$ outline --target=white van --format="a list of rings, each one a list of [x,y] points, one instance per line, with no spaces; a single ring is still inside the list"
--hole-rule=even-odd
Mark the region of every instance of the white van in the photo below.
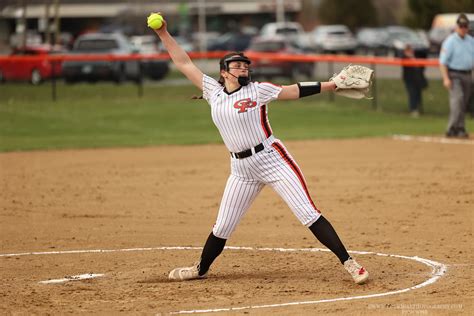
[[[442,14],[437,14],[433,19],[431,28],[450,28],[454,29],[455,25],[456,25],[456,21],[460,13],[446,13]],[[466,15],[471,23],[474,21],[474,13],[467,13]]]
[[[460,13],[446,13],[442,14],[437,14],[433,19],[431,28],[428,34],[429,39],[430,43],[430,52],[435,54],[439,53],[442,42],[446,39],[455,28],[456,26],[456,21]],[[466,15],[470,22],[469,29],[469,33],[474,36],[474,13],[467,13]]]

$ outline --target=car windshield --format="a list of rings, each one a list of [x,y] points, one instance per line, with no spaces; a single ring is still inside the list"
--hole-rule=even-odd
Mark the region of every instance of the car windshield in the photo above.
[[[349,32],[341,31],[330,31],[329,30],[328,35],[347,35],[348,33]]]
[[[276,32],[278,34],[289,35],[293,35],[298,34],[298,30],[293,28],[279,28],[281,29],[277,29]]]
[[[388,36],[387,35],[385,32],[378,30],[362,30],[364,31],[360,31],[357,36],[361,39],[366,40],[374,41],[379,40],[377,41],[382,41],[386,40]]]
[[[255,51],[268,52],[275,52],[284,49],[285,45],[283,42],[259,42],[251,45],[250,49]]]
[[[76,48],[76,50],[81,51],[100,51],[116,49],[118,48],[117,42],[115,40],[105,39],[92,39],[88,40],[81,40],[78,44]]]
[[[408,42],[416,42],[420,40],[420,39],[415,33],[411,32],[393,32],[391,35],[392,38],[397,39]]]
[[[375,32],[367,31],[365,31],[358,34],[358,37],[370,40],[373,40],[377,39],[377,35],[379,35]]]

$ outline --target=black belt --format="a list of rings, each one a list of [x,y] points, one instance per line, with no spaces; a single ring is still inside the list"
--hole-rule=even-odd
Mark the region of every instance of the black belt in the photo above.
[[[451,72],[465,74],[471,74],[471,70],[457,70],[448,68],[448,71]]]
[[[238,159],[241,159],[249,157],[253,155],[254,152],[255,154],[263,150],[264,148],[264,147],[263,143],[261,143],[251,149],[244,150],[244,151],[236,153],[230,152],[231,157]],[[253,148],[253,153],[252,151]]]

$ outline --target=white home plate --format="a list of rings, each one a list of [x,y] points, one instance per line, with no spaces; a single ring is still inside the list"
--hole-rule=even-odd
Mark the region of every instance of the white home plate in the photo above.
[[[90,279],[100,277],[104,275],[105,274],[83,274],[79,275],[71,276],[67,276],[64,278],[60,279],[56,279],[41,281],[38,283],[45,284],[63,283],[65,282],[83,280]]]

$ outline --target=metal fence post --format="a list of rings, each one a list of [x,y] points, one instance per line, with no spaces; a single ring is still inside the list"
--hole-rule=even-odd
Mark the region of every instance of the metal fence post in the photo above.
[[[334,65],[332,61],[329,61],[328,64],[328,78],[331,78],[333,76],[334,72]],[[330,102],[334,102],[335,96],[333,92],[331,91],[330,90],[329,97]]]
[[[139,98],[142,98],[143,96],[143,81],[142,64],[142,60],[141,57],[138,61],[138,66],[139,72],[137,81],[138,89],[138,94]]]
[[[372,106],[374,110],[377,110],[378,108],[377,96],[376,71],[376,64],[374,63],[372,63],[372,67],[374,71],[373,81],[373,85],[372,90],[373,90],[372,94]]]
[[[57,99],[56,74],[55,75],[56,67],[56,61],[54,60],[51,61],[52,71],[51,81],[52,93],[52,100],[55,102]]]

